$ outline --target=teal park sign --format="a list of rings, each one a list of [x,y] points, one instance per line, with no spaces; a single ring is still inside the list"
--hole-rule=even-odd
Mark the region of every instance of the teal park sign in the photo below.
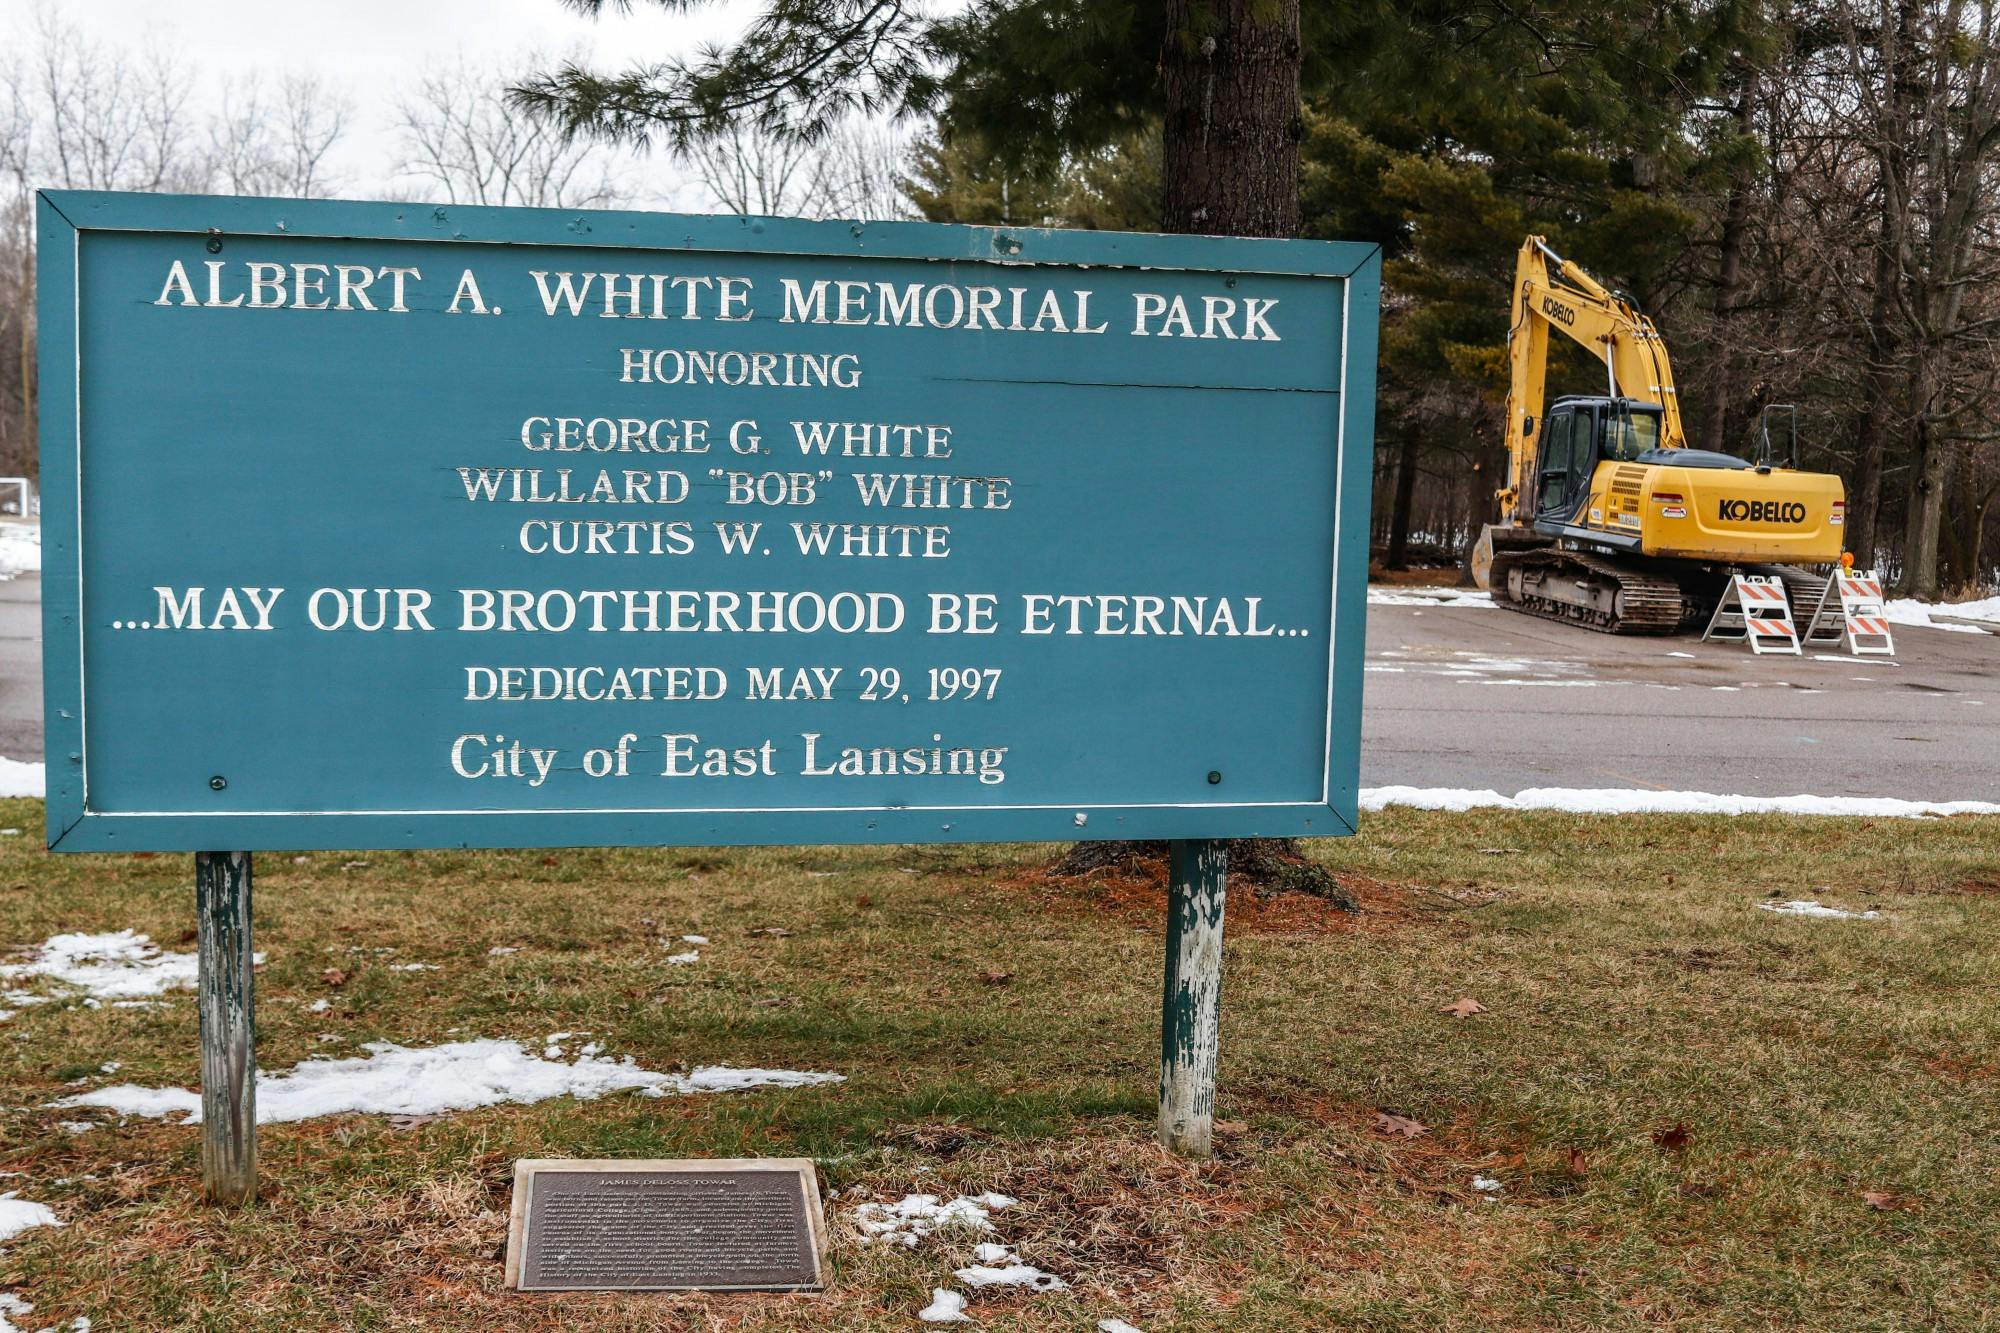
[[[49,843],[61,850],[915,842],[1343,834],[1355,820],[1379,265],[1373,246],[969,227],[60,192],[38,202]]]

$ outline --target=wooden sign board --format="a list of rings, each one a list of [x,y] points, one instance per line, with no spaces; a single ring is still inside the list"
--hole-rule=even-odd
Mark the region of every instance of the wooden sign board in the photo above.
[[[816,1290],[822,1288],[826,1238],[814,1166],[808,1159],[659,1160],[532,1160],[517,1161],[506,1265],[506,1285],[522,1291],[589,1290]]]
[[[945,226],[59,192],[38,199],[49,844],[61,851],[1209,838],[1350,833],[1356,807],[1379,256],[1366,245]]]

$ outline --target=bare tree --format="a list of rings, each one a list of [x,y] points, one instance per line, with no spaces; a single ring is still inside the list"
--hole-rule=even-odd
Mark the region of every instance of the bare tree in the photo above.
[[[677,153],[718,206],[740,216],[842,217],[873,221],[906,214],[899,183],[904,149],[901,136],[889,125],[856,118],[842,123],[821,140],[810,142],[743,123],[688,141]]]
[[[327,157],[344,133],[352,114],[352,103],[315,77],[293,75],[280,78],[274,95],[256,78],[240,84],[224,83],[218,112],[209,124],[210,170],[214,187],[238,194],[314,197],[338,191],[341,182],[328,174]]]
[[[501,70],[476,67],[462,60],[425,76],[397,108],[397,128],[403,149],[399,175],[416,182],[418,193],[450,203],[560,207],[612,204],[629,195],[617,172],[618,160],[609,150],[586,141],[566,139],[558,129],[510,106],[505,95],[507,76]]]

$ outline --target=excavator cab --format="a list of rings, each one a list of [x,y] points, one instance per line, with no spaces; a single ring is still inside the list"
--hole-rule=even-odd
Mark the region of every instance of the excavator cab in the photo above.
[[[1562,524],[1574,518],[1588,497],[1597,466],[1602,462],[1630,462],[1659,447],[1662,414],[1659,406],[1622,398],[1566,396],[1553,403],[1542,425],[1536,455],[1535,518],[1538,526],[1544,522]]]

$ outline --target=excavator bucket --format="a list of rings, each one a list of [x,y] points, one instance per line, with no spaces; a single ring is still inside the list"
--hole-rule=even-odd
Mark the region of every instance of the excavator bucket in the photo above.
[[[1526,526],[1489,524],[1484,526],[1468,558],[1469,571],[1477,587],[1483,590],[1490,590],[1490,574],[1495,557],[1504,553],[1545,548],[1553,544],[1551,539],[1535,532]]]

